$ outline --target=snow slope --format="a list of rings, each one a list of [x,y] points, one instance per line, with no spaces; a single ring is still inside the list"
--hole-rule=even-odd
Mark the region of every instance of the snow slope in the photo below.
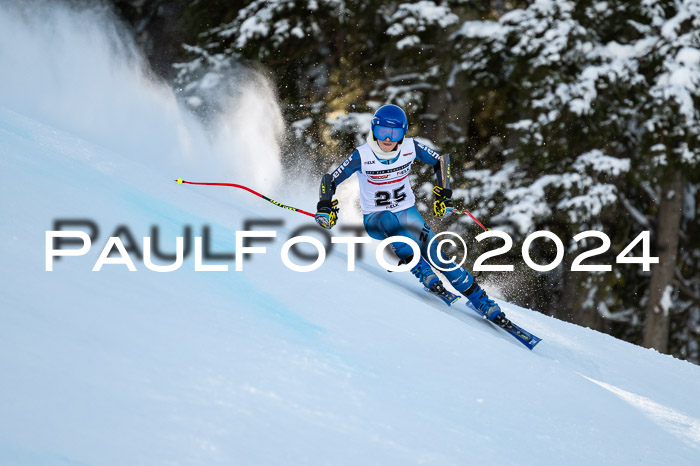
[[[420,290],[409,274],[387,274],[369,259],[354,272],[346,272],[346,256],[338,251],[315,273],[294,273],[282,265],[278,252],[292,224],[278,230],[279,238],[236,273],[232,260],[228,272],[195,272],[191,254],[178,272],[154,273],[136,259],[137,272],[128,272],[124,265],[106,265],[100,273],[91,271],[109,233],[123,224],[140,240],[157,224],[163,250],[172,251],[184,225],[192,225],[197,236],[204,225],[212,226],[215,252],[234,251],[233,233],[245,218],[276,218],[293,215],[235,189],[221,199],[210,198],[205,188],[176,185],[173,178],[4,108],[0,113],[0,159],[2,211],[2,266],[0,310],[0,464],[519,464],[524,456],[543,464],[697,464],[700,459],[700,367],[502,302],[508,316],[545,339],[532,353],[469,312],[463,304],[450,309]],[[44,271],[44,236],[56,218],[91,218],[103,232],[87,256],[58,260],[52,273]]]
[[[78,121],[81,112],[94,109],[76,97],[62,107],[41,108],[37,103],[52,97],[37,84],[26,89],[3,73],[0,97],[0,196],[2,208],[0,254],[0,465],[308,464],[356,465],[361,464],[589,464],[700,465],[700,367],[502,302],[508,316],[544,339],[533,353],[466,309],[463,302],[450,309],[421,290],[409,274],[388,274],[375,264],[369,249],[355,272],[346,272],[347,257],[338,247],[319,270],[309,273],[290,272],[280,261],[280,248],[295,227],[313,224],[310,219],[278,208],[239,190],[178,185],[171,180],[189,175],[179,157],[147,157],[172,135],[194,131],[171,103],[120,93],[121,80],[111,82],[119,98],[110,109],[119,121],[113,126]],[[234,231],[243,229],[245,219],[283,219],[265,255],[256,255],[237,273],[231,260],[228,272],[195,272],[191,253],[177,272],[151,272],[135,257],[136,273],[121,265],[105,265],[101,272],[91,271],[109,235],[123,224],[139,243],[157,225],[161,250],[172,251],[186,224],[197,237],[209,225],[215,253],[235,251]],[[57,219],[92,219],[100,230],[88,255],[57,260],[52,272],[45,271],[45,233]],[[228,164],[195,167],[220,181],[262,183],[268,158],[244,158]],[[280,199],[309,210],[315,196],[315,188]],[[210,147],[203,137],[188,138],[193,153]],[[57,80],[52,93],[74,88],[71,80]],[[143,114],[144,106],[125,112],[120,105],[137,103],[159,112]],[[147,138],[149,152],[137,153],[140,139]],[[37,46],[34,57],[41,63],[42,48]],[[129,132],[142,124],[151,131]],[[62,65],[59,59],[46,72]]]

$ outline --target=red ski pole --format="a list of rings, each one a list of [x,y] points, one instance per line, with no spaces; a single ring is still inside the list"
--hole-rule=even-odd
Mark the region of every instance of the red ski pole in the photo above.
[[[174,181],[180,184],[202,185],[209,186],[224,186],[237,188],[242,189],[251,193],[279,207],[296,212],[309,216],[314,217],[315,215],[309,212],[293,207],[282,204],[247,187],[242,185],[229,183],[214,183],[196,182],[186,181],[180,178]]]
[[[483,229],[488,232],[490,229],[486,228],[482,223],[473,216],[470,212],[466,210],[462,210],[454,209],[453,212],[459,214],[465,214],[467,215],[473,220]]]

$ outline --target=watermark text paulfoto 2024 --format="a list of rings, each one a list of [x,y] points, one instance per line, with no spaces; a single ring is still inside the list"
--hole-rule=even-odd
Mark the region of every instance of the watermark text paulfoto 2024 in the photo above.
[[[138,271],[133,258],[141,259],[147,270],[158,272],[173,272],[183,267],[185,257],[194,253],[194,271],[229,271],[229,264],[220,262],[235,261],[235,271],[244,271],[244,261],[258,254],[268,254],[264,243],[271,244],[278,239],[277,229],[285,224],[282,220],[257,219],[244,221],[242,230],[234,231],[234,247],[232,252],[216,253],[211,252],[210,226],[201,227],[202,236],[194,236],[192,226],[183,226],[183,236],[176,236],[176,254],[163,253],[157,245],[160,234],[157,226],[151,227],[151,234],[137,243],[129,228],[123,225],[118,226],[105,242],[91,271],[100,272],[106,265],[126,267],[130,271]],[[363,245],[373,242],[369,237],[362,235],[365,229],[361,226],[346,226],[338,231],[352,233],[352,236],[331,236],[329,232],[311,224],[296,228],[283,243],[279,255],[283,265],[295,272],[310,272],[320,268],[335,245],[344,245],[347,255],[347,271],[354,271],[356,259],[363,257]],[[45,270],[52,272],[55,259],[88,255],[98,236],[99,229],[95,221],[83,219],[60,219],[54,221],[54,229],[45,231]],[[541,230],[529,234],[522,244],[521,251],[524,263],[534,271],[545,272],[558,267],[563,260],[565,249],[562,240],[552,232]],[[418,263],[422,252],[416,241],[406,236],[393,236],[378,242],[374,255],[378,264],[387,270],[400,272],[409,270]],[[437,270],[446,271],[462,266],[467,257],[467,245],[463,238],[452,232],[440,232],[428,242],[427,250],[434,250],[437,257],[426,257]],[[484,264],[486,260],[508,253],[513,248],[513,240],[505,231],[489,230],[474,237],[479,242],[491,238],[498,238],[504,243],[501,247],[482,253],[474,262],[472,271],[514,271],[514,264]],[[592,237],[603,243],[599,247],[580,253],[572,262],[571,271],[607,272],[612,270],[611,264],[581,264],[585,260],[604,253],[611,247],[611,240],[604,232],[589,230],[576,235],[572,238],[575,243]],[[649,271],[651,264],[658,263],[659,259],[650,255],[650,232],[642,231],[616,258],[617,264],[641,264],[644,271]],[[408,264],[398,265],[387,262],[384,256],[385,248],[396,241],[408,244],[413,249],[413,258]],[[529,254],[534,242],[551,241],[556,249],[555,257],[549,264],[536,264]],[[315,253],[305,252],[295,246],[304,242],[315,249]],[[631,256],[634,248],[641,243],[642,255]],[[446,258],[444,251],[446,246],[457,252]],[[152,260],[155,256],[160,262],[171,261],[168,265],[157,264]],[[316,237],[302,234],[310,232],[323,238],[323,242]],[[314,261],[309,264],[298,264],[299,258],[304,262]],[[68,244],[79,246],[67,248]],[[414,237],[419,238],[420,231]]]

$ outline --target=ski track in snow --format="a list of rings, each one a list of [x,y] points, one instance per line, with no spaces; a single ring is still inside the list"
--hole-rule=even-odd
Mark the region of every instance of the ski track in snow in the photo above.
[[[639,410],[661,427],[681,439],[689,445],[700,450],[700,420],[690,417],[683,413],[658,403],[652,400],[618,388],[608,384],[583,376],[586,379],[596,384],[609,391]]]

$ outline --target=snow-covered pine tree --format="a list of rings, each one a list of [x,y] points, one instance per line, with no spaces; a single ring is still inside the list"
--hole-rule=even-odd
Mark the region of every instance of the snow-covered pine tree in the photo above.
[[[352,105],[346,97],[358,97],[358,87],[381,69],[381,60],[373,56],[372,42],[376,27],[376,13],[366,1],[338,0],[299,1],[295,0],[252,0],[235,12],[234,19],[223,24],[216,25],[201,34],[198,43],[185,45],[191,54],[190,61],[176,65],[180,70],[177,83],[186,95],[193,97],[192,102],[200,104],[209,79],[223,79],[241,69],[241,64],[247,67],[263,65],[261,69],[275,84],[291,131],[286,162],[291,166],[311,159],[309,167],[326,169],[330,162],[324,159],[330,153],[342,152],[355,142],[353,135],[344,134],[340,144],[330,137],[329,115]],[[345,119],[344,124],[353,123]],[[364,95],[357,100],[364,101]]]
[[[505,164],[499,171],[467,172],[466,177],[481,184],[463,192],[466,202],[490,207],[479,214],[493,213],[492,222],[521,236],[536,229],[548,229],[569,240],[576,233],[593,228],[613,235],[613,253],[617,254],[636,233],[653,225],[649,218],[656,212],[677,212],[678,204],[666,205],[684,190],[677,177],[685,168],[697,173],[697,84],[698,48],[697,1],[642,2],[550,1],[536,1],[526,9],[509,11],[497,21],[466,21],[455,36],[456,49],[461,53],[454,79],[463,86],[464,92],[489,92],[506,96],[509,112],[503,116],[518,139],[508,138]],[[634,268],[615,266],[613,274],[578,274],[569,272],[566,261],[559,274],[552,274],[560,293],[550,305],[561,313],[571,310],[573,321],[599,327],[604,322],[620,321],[628,323],[625,337],[634,339],[642,318],[640,304],[656,310],[660,302],[672,305],[674,293],[663,292],[673,280],[673,273],[654,279]],[[674,249],[671,241],[678,236],[678,215],[658,220],[669,228],[656,234],[657,249]],[[647,318],[647,328],[667,336],[668,324]],[[614,254],[599,255],[597,262],[614,263]],[[667,350],[662,338],[649,345]],[[662,258],[675,269],[674,255]],[[581,245],[573,245],[568,252],[575,252]],[[647,290],[638,289],[641,282]]]
[[[638,120],[641,135],[638,156],[640,181],[654,187],[654,192],[659,194],[654,206],[656,211],[655,245],[660,262],[653,270],[649,290],[643,344],[668,353],[671,321],[678,312],[679,283],[684,279],[679,267],[678,250],[682,242],[681,222],[684,198],[689,183],[700,181],[700,67],[700,2],[696,0],[674,1],[645,0],[638,5],[643,21],[636,25],[644,39],[633,44],[645,51],[639,58],[639,67],[647,85],[642,90],[642,105]]]

